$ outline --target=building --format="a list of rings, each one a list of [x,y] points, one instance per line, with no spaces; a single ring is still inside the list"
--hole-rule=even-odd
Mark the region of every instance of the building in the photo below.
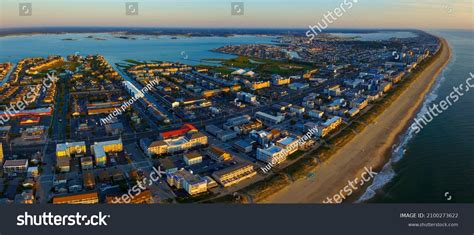
[[[216,161],[224,161],[231,160],[232,158],[231,154],[215,146],[211,146],[208,150],[207,153],[211,159],[215,160]]]
[[[235,127],[234,130],[235,130],[241,134],[247,134],[253,130],[259,130],[263,128],[263,122],[257,119],[256,118],[255,122],[247,123],[249,124],[244,124],[238,127]]]
[[[244,102],[253,104],[257,102],[256,98],[258,98],[254,95],[249,93],[243,92],[238,92],[237,95],[237,99]]]
[[[34,190],[26,190],[19,194],[15,195],[14,203],[17,204],[34,204],[35,202],[35,197],[33,191]]]
[[[52,202],[54,204],[97,204],[99,201],[98,193],[96,192],[88,192],[84,193],[81,193],[68,195],[62,196],[57,196],[53,197]]]
[[[294,105],[293,104],[290,108],[290,111],[299,115],[301,115],[305,112],[305,108],[300,106]]]
[[[340,96],[342,94],[341,85],[334,85],[330,87],[325,89],[324,92],[329,95],[332,96]]]
[[[197,128],[195,127],[191,124],[185,124],[179,129],[173,130],[160,133],[161,140],[162,139],[164,140],[167,139],[182,136],[190,132],[198,132]]]
[[[250,138],[256,141],[259,145],[264,146],[270,143],[273,137],[273,136],[271,133],[264,130],[259,130],[261,131],[252,131],[249,136],[250,136]]]
[[[45,126],[36,126],[32,127],[29,127],[24,130],[21,134],[21,138],[26,141],[35,141],[40,140],[45,137],[45,130],[46,130]]]
[[[130,201],[124,201],[124,199],[120,196],[106,196],[106,203],[109,204],[150,204],[154,203],[153,195],[149,189],[141,191],[139,194],[133,195],[130,199]]]
[[[26,173],[28,168],[28,160],[26,159],[22,159],[20,160],[6,160],[3,166],[3,169],[5,173]]]
[[[218,139],[224,142],[228,141],[229,140],[236,138],[238,134],[237,132],[230,130],[224,130],[226,131],[219,132],[217,135]]]
[[[206,131],[214,136],[217,136],[219,133],[225,131],[220,128],[216,126],[211,124],[212,125],[207,125],[205,128]]]
[[[3,164],[4,157],[3,150],[3,145],[0,141],[0,164]]]
[[[87,157],[82,157],[80,161],[81,161],[81,168],[83,171],[86,170],[93,169],[93,158],[89,156]]]
[[[27,177],[31,177],[35,178],[39,176],[39,170],[37,166],[33,167],[28,167],[27,172]]]
[[[96,142],[91,146],[91,150],[95,157],[96,165],[101,167],[105,166],[107,161],[107,157],[106,153],[113,152],[119,152],[123,151],[123,145],[121,139],[109,141],[101,142]]]
[[[258,82],[252,82],[250,85],[251,89],[253,90],[257,90],[270,87],[270,81],[262,81]]]
[[[64,157],[57,158],[56,165],[57,169],[62,173],[65,172],[69,172],[70,170],[70,157],[66,156]]]
[[[110,123],[105,125],[105,129],[107,134],[110,135],[119,135],[123,132],[124,128],[122,123],[118,122],[114,123]]]
[[[29,110],[20,110],[17,112],[12,113],[10,112],[4,111],[0,111],[0,117],[10,118],[13,117],[22,117],[41,116],[51,116],[53,111],[54,110],[50,107],[46,107],[48,108],[40,108]]]
[[[83,174],[83,184],[86,189],[94,189],[95,187],[95,178],[93,173],[91,172],[86,172],[84,173]]]
[[[272,81],[273,85],[281,86],[282,85],[286,85],[291,83],[291,78],[286,78],[279,76],[273,76]]]
[[[257,159],[267,163],[278,164],[286,160],[287,154],[287,152],[282,148],[278,146],[274,145],[264,149],[258,148],[256,153]]]
[[[170,186],[174,186],[178,189],[183,189],[187,192],[192,196],[197,194],[202,193],[207,191],[207,181],[203,178],[198,175],[194,175],[188,171],[183,169],[174,173],[167,174],[167,181]]]
[[[82,191],[83,187],[82,184],[83,182],[81,180],[77,179],[70,179],[67,184],[68,186],[68,191],[71,193],[76,193]]]
[[[287,154],[290,155],[298,151],[298,139],[293,137],[292,137],[289,136],[282,139],[281,139],[276,142],[276,146],[277,146],[283,149],[287,150]]]
[[[218,186],[217,182],[209,176],[205,176],[204,178],[207,182],[207,188],[209,189],[214,188]]]
[[[380,84],[380,86],[384,93],[386,93],[392,89],[393,85],[391,82],[384,82]]]
[[[159,159],[160,166],[164,169],[166,173],[173,173],[177,171],[178,171],[178,167],[176,165],[173,161],[172,159],[168,158],[161,158],[163,159]]]
[[[340,125],[342,124],[342,118],[337,116],[335,116],[330,119],[329,119],[320,126],[318,126],[318,130],[317,135],[318,133],[319,137],[324,137],[339,126]]]
[[[68,156],[66,157],[71,157],[72,154],[85,154],[86,152],[86,146],[85,142],[75,142],[69,143],[65,142],[67,143],[57,144],[56,149],[56,154],[57,158],[63,157]]]
[[[309,116],[313,118],[321,119],[323,117],[324,113],[324,112],[318,110],[312,109],[314,110],[310,110],[308,113]]]
[[[281,115],[275,116],[262,112],[261,113],[260,111],[255,113],[256,118],[257,118],[263,121],[264,123],[272,125],[282,123],[284,119],[284,116],[279,116]]]
[[[195,151],[194,151],[190,153],[185,153],[183,156],[183,160],[188,166],[190,165],[197,164],[202,162],[202,156],[199,152]]]
[[[237,140],[233,145],[234,148],[240,152],[247,153],[248,153],[252,152],[253,148],[253,143],[255,143],[255,141],[247,140]]]
[[[0,141],[8,141],[9,139],[9,135],[11,128],[11,126],[0,126]]]
[[[153,155],[160,155],[170,153],[174,153],[184,151],[198,146],[207,145],[208,141],[207,136],[200,132],[194,133],[192,132],[182,136],[155,141],[150,144],[146,151],[149,156]]]
[[[304,89],[309,88],[309,84],[308,83],[304,83],[296,82],[289,85],[289,87],[290,89],[295,90],[300,90]]]
[[[217,171],[212,174],[212,177],[219,183],[224,187],[228,187],[250,178],[256,175],[257,173],[255,170],[253,165],[249,163],[241,163],[229,167],[222,170]]]
[[[238,126],[249,123],[251,119],[252,118],[248,115],[243,115],[241,116],[240,116],[228,119],[226,123],[224,125],[224,129],[230,129],[236,126]]]

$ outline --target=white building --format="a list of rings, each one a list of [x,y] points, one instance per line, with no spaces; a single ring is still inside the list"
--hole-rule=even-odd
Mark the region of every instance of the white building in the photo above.
[[[256,112],[255,117],[256,115],[256,118],[260,119],[264,122],[272,124],[277,124],[282,123],[285,117],[283,116],[275,116],[262,112],[258,111],[260,112]]]
[[[257,151],[257,159],[268,163],[277,164],[282,162],[286,160],[287,155],[283,148],[274,145],[271,146],[265,149],[258,148]]]

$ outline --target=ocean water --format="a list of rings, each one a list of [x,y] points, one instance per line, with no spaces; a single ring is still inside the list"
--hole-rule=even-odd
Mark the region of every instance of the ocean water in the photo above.
[[[108,61],[113,63],[122,62],[127,59],[140,60],[157,60],[186,63],[193,65],[207,63],[201,59],[218,58],[232,58],[235,56],[210,51],[210,50],[227,45],[266,43],[271,43],[276,37],[242,35],[229,37],[188,37],[152,36],[130,35],[136,40],[117,38],[120,34],[98,33],[70,33],[66,34],[48,34],[26,35],[0,37],[0,62],[10,61],[17,62],[22,58],[29,57],[47,56],[51,54],[65,56],[77,53],[81,55],[96,54],[102,54]],[[94,38],[87,38],[90,34]]]
[[[418,134],[407,132],[399,145],[395,146],[391,159],[374,180],[373,183],[358,201],[387,202],[474,202],[474,90],[461,98],[457,103],[435,119]],[[175,61],[190,64],[201,64],[205,58],[231,58],[235,56],[209,51],[225,45],[264,43],[272,43],[274,37],[241,36],[229,37],[179,37],[175,39],[165,36],[158,37],[148,36],[133,36],[136,40],[115,38],[119,35],[96,34],[77,34],[14,36],[0,37],[0,62],[16,62],[26,57],[45,56],[53,54],[65,56],[76,53],[83,55],[92,54],[103,54],[111,63],[119,63],[126,59]],[[453,57],[450,63],[443,71],[432,90],[427,96],[421,112],[434,102],[438,102],[449,94],[453,87],[465,82],[470,72],[474,73],[474,31],[435,31],[431,33],[445,37],[453,50]],[[350,35],[344,32],[343,36],[361,36],[360,40],[381,40],[393,37],[413,37],[411,32],[383,33]],[[85,38],[90,35],[104,40]]]
[[[357,37],[357,40],[364,41],[374,41],[387,40],[391,38],[407,38],[414,37],[418,36],[416,34],[412,32],[402,31],[379,31],[381,32],[360,33],[330,33],[333,35],[343,37]]]
[[[364,201],[386,203],[447,203],[451,202],[464,203],[474,203],[474,89],[461,97],[459,101],[445,111],[426,126],[417,135],[409,130],[405,133],[400,144],[395,146],[390,160],[374,180],[372,184],[360,198],[359,202]],[[425,112],[427,108],[445,98],[453,91],[453,86],[458,86],[466,81],[474,71],[474,31],[434,31],[430,33],[445,37],[453,51],[453,56],[450,62],[437,79],[436,83],[425,99],[424,104],[418,115]]]

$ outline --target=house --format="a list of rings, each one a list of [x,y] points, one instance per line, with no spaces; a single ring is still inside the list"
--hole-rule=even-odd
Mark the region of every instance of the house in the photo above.
[[[63,157],[57,158],[56,162],[56,166],[59,172],[69,172],[70,170],[70,157],[65,156]]]
[[[194,151],[190,153],[186,153],[183,155],[183,159],[186,164],[186,165],[190,166],[189,165],[197,164],[202,162],[202,156],[199,152],[195,151]]]
[[[210,147],[207,152],[210,158],[216,161],[227,161],[232,159],[232,158],[231,154],[215,146],[210,146]]]
[[[27,172],[28,164],[28,160],[26,159],[23,159],[19,160],[6,160],[3,166],[3,168],[4,172],[8,174],[13,173],[25,173]]]
[[[62,196],[57,196],[53,197],[52,202],[54,204],[97,204],[99,201],[98,193],[96,192],[84,192],[86,193],[81,193],[73,194]]]
[[[93,173],[91,172],[86,172],[84,173],[83,174],[83,186],[87,189],[94,189],[95,187],[95,178]]]

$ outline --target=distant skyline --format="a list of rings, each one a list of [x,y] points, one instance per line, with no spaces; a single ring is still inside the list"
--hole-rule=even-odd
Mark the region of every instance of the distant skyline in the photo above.
[[[142,27],[174,27],[227,28],[306,28],[319,22],[328,11],[332,11],[345,0],[229,0],[127,0],[123,1],[105,0],[0,0],[0,28],[59,26],[119,26]],[[327,28],[407,28],[430,29],[438,28],[447,29],[474,29],[473,0],[349,0],[358,2]],[[125,14],[125,2],[138,2],[138,15],[130,16]],[[32,3],[32,16],[19,16],[19,3]],[[244,2],[244,15],[231,15],[231,2]]]

